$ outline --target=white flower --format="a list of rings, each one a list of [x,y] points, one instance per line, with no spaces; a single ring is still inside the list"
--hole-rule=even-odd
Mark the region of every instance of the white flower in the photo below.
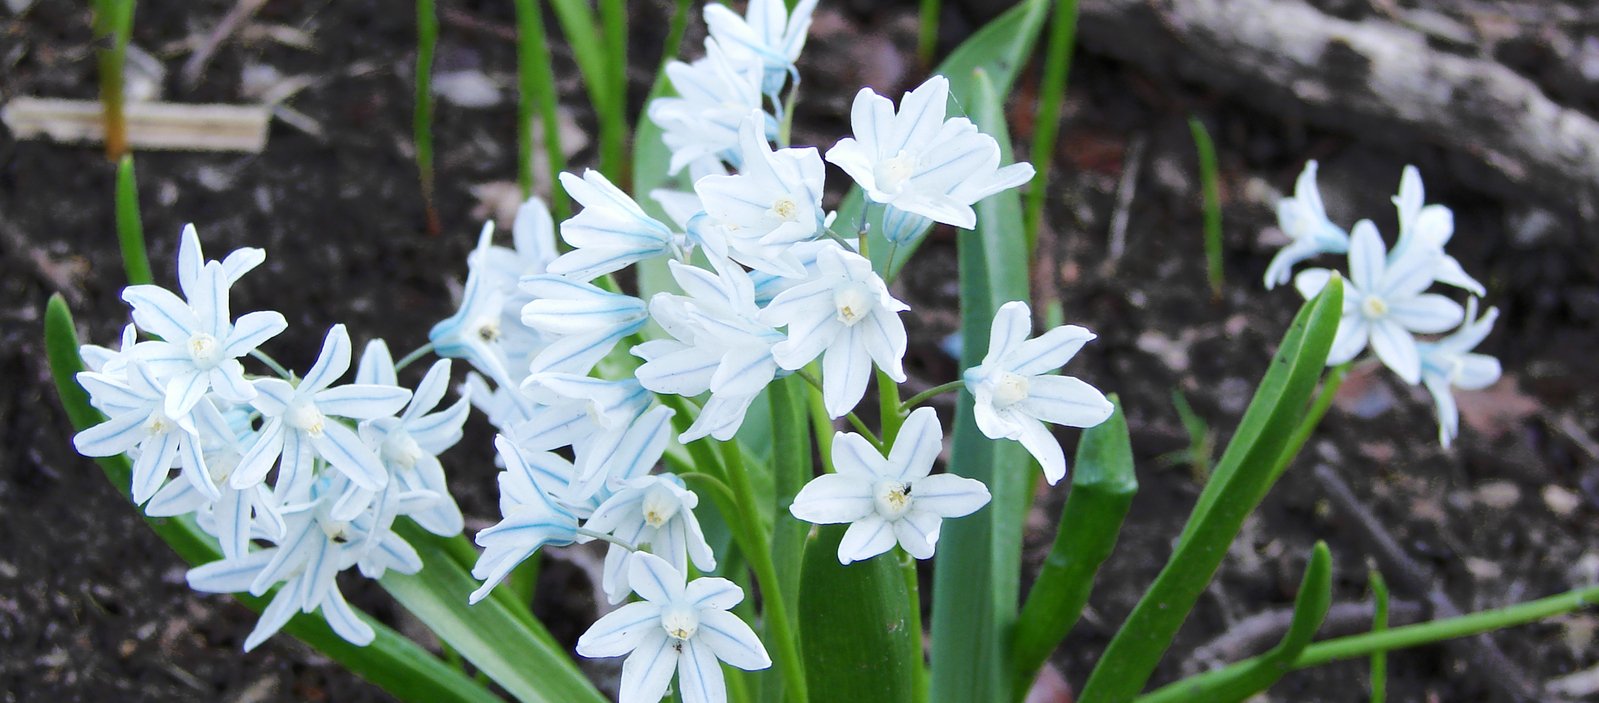
[[[458,311],[450,317],[438,323],[429,331],[429,340],[434,346],[434,353],[442,357],[463,358],[501,386],[514,386],[521,376],[510,371],[508,360],[500,342],[506,331],[503,315],[508,301],[515,289],[506,289],[502,270],[493,265],[492,244],[494,225],[491,220],[482,227],[477,247],[469,258],[470,269]]]
[[[474,541],[485,549],[472,569],[472,576],[484,583],[469,596],[469,604],[478,603],[521,562],[545,545],[563,546],[577,542],[578,518],[569,509],[552,498],[553,492],[563,490],[572,477],[572,466],[559,456],[548,452],[524,452],[506,437],[498,436],[494,442],[506,469],[499,475],[501,522],[477,533]]]
[[[1057,483],[1067,472],[1064,453],[1044,422],[1083,428],[1098,425],[1111,415],[1114,408],[1101,392],[1077,378],[1048,375],[1068,362],[1095,334],[1074,324],[1056,328],[1035,339],[1029,339],[1032,318],[1027,303],[1014,300],[1003,305],[994,317],[988,351],[981,365],[966,370],[962,380],[975,399],[974,418],[980,430],[989,438],[1018,440],[1038,461],[1050,485]]]
[[[634,547],[648,546],[651,553],[666,559],[680,572],[685,572],[689,559],[701,572],[716,568],[715,557],[692,510],[699,504],[699,496],[685,488],[681,479],[670,474],[638,477],[624,482],[596,508],[583,526],[587,530],[608,534]],[[611,603],[620,603],[632,589],[628,577],[633,551],[613,543],[607,551],[603,575],[604,588]]]
[[[725,683],[719,662],[747,671],[770,668],[771,659],[750,627],[728,610],[743,600],[742,588],[725,579],[705,576],[685,585],[685,575],[654,554],[641,553],[631,559],[629,581],[643,601],[627,604],[597,620],[578,640],[576,651],[587,658],[625,656],[620,683],[620,703],[654,703],[664,697],[675,669],[678,674],[678,694],[685,703],[719,703],[726,700]]]
[[[583,206],[583,210],[560,225],[562,239],[575,248],[551,262],[546,269],[549,273],[587,281],[644,260],[664,255],[679,259],[684,256],[682,239],[664,224],[650,216],[628,195],[616,187],[598,171],[588,169],[581,178],[571,173],[560,173],[560,181],[570,196]]]
[[[891,209],[967,229],[975,227],[977,215],[970,205],[995,193],[1027,183],[1035,175],[1032,165],[1022,162],[1000,168],[1001,149],[997,141],[964,118],[944,119],[949,86],[948,79],[936,75],[904,97],[897,113],[891,101],[864,87],[856,96],[850,117],[855,137],[842,139],[826,153],[826,159],[842,168],[863,188],[871,201],[889,205]],[[917,231],[884,231],[891,241],[903,242]]]
[[[916,559],[932,558],[943,519],[960,517],[973,513],[988,503],[991,495],[981,481],[949,474],[928,475],[942,447],[942,430],[935,411],[927,406],[913,411],[903,425],[893,447],[886,459],[861,435],[839,432],[834,434],[832,460],[837,473],[820,475],[802,488],[789,509],[796,518],[816,524],[851,523],[839,545],[838,558],[843,565],[885,553],[897,543]]]
[[[424,510],[410,514],[421,527],[446,538],[458,534],[463,528],[463,516],[449,491],[438,455],[456,444],[462,436],[462,427],[469,414],[470,399],[464,396],[451,406],[435,412],[449,385],[451,365],[449,359],[440,359],[432,366],[419,384],[404,412],[397,417],[380,417],[361,423],[357,432],[367,445],[375,448],[379,458],[403,491],[426,491],[439,496],[434,505]],[[355,383],[396,388],[398,379],[388,347],[381,339],[368,343],[357,369]]]
[[[210,390],[235,403],[250,400],[255,394],[238,359],[287,328],[286,319],[276,311],[249,312],[233,322],[229,308],[229,274],[221,262],[205,263],[198,273],[190,272],[179,280],[185,299],[153,284],[126,287],[121,296],[132,307],[134,323],[143,331],[159,336],[162,340],[135,345],[134,352],[163,381],[166,395],[164,413],[175,418],[186,413]]]
[[[89,394],[93,405],[109,416],[106,421],[78,433],[73,439],[75,448],[84,456],[107,457],[133,451],[131,495],[135,504],[144,505],[165,484],[171,468],[181,461],[184,476],[192,486],[208,499],[215,500],[221,496],[207,469],[202,450],[202,434],[227,433],[227,425],[210,401],[202,396],[193,406],[177,417],[168,415],[165,409],[171,397],[143,362],[136,360],[126,365],[127,379],[122,379],[104,373],[84,372],[77,374],[77,381]]]
[[[1421,377],[1421,365],[1413,333],[1441,333],[1461,323],[1463,312],[1459,304],[1441,295],[1423,293],[1432,283],[1437,258],[1442,252],[1414,248],[1396,261],[1390,261],[1376,227],[1368,220],[1362,220],[1353,227],[1348,259],[1350,278],[1344,289],[1343,315],[1328,358],[1328,365],[1338,365],[1353,360],[1369,343],[1379,358],[1407,383],[1417,384]],[[1308,300],[1319,293],[1331,275],[1327,269],[1308,269],[1297,275],[1295,285]]]
[[[285,524],[268,487],[262,483],[245,489],[235,489],[227,482],[243,455],[244,450],[235,434],[225,426],[204,432],[204,466],[218,492],[213,498],[187,481],[170,481],[156,493],[145,507],[145,514],[151,517],[173,517],[195,513],[197,525],[217,538],[225,558],[233,559],[248,554],[251,538],[279,540],[285,536]],[[245,435],[253,441],[255,433],[246,431]]]
[[[728,442],[740,427],[752,402],[777,374],[778,366],[770,350],[785,337],[760,321],[750,278],[740,267],[712,258],[718,274],[675,262],[669,264],[676,282],[689,296],[659,293],[650,302],[655,321],[676,339],[653,340],[634,347],[632,353],[647,361],[634,372],[640,383],[653,392],[691,396],[711,392],[694,423],[678,437],[684,443],[709,435]]]
[[[789,13],[783,0],[753,0],[748,3],[745,17],[741,17],[722,4],[711,3],[705,6],[703,13],[710,34],[729,55],[741,61],[760,60],[764,67],[763,92],[775,96],[794,69],[794,64],[803,49],[817,0],[802,0],[795,5],[793,12]]]
[[[178,274],[181,289],[186,291],[191,289],[198,281],[204,267],[208,262],[204,256],[196,229],[192,223],[184,226],[180,239]],[[230,285],[238,281],[242,276],[255,268],[265,260],[265,253],[262,249],[250,247],[242,247],[231,252],[220,262],[226,274],[226,280]]]
[[[1483,285],[1465,272],[1457,260],[1446,254],[1441,253],[1453,234],[1453,215],[1450,209],[1441,205],[1425,205],[1424,191],[1419,171],[1413,166],[1407,165],[1403,171],[1399,193],[1393,199],[1399,218],[1399,238],[1389,256],[1390,266],[1401,257],[1410,255],[1412,249],[1438,252],[1431,275],[1437,282],[1464,289],[1478,296],[1486,294]]]
[[[647,109],[648,118],[663,130],[663,140],[671,151],[669,171],[673,176],[690,164],[708,159],[720,159],[737,165],[738,128],[750,111],[762,109],[763,62],[754,56],[741,61],[731,59],[714,37],[705,41],[706,56],[689,65],[675,60],[667,65],[666,73],[679,97],[662,97],[651,101]],[[766,125],[768,134],[775,133],[776,120],[769,117]]]
[[[739,131],[742,166],[738,175],[706,176],[693,185],[707,215],[691,224],[690,233],[716,257],[728,257],[757,270],[790,277],[803,277],[805,267],[791,254],[792,244],[815,239],[825,228],[826,217],[821,204],[825,168],[815,148],[772,150],[765,137],[762,116],[758,111],[751,114]]]
[[[528,366],[531,375],[546,372],[586,373],[622,339],[640,330],[649,319],[644,301],[632,296],[606,291],[592,284],[548,274],[522,278],[519,288],[530,299],[521,309],[520,322],[551,342],[533,357]]]
[[[1280,200],[1276,208],[1279,228],[1292,240],[1275,255],[1266,270],[1264,282],[1268,290],[1291,281],[1293,265],[1323,253],[1342,254],[1349,250],[1349,234],[1331,222],[1327,216],[1317,186],[1317,161],[1311,160],[1306,165],[1296,181],[1294,196]]]
[[[1451,389],[1479,390],[1490,386],[1501,377],[1501,365],[1496,358],[1471,351],[1490,333],[1498,315],[1497,308],[1489,308],[1479,320],[1476,316],[1477,302],[1474,297],[1468,301],[1463,323],[1456,332],[1434,342],[1422,342],[1417,345],[1421,361],[1421,379],[1434,401],[1439,420],[1440,441],[1444,447],[1449,447],[1459,431],[1459,413]]]
[[[534,401],[548,408],[534,411],[529,421],[515,428],[514,438],[518,446],[533,450],[548,450],[572,445],[575,454],[576,476],[560,498],[575,503],[591,498],[612,480],[625,480],[644,475],[659,461],[669,441],[672,410],[663,406],[650,407],[653,396],[633,378],[614,381],[564,373],[541,373],[530,376],[525,387]]]
[[[385,486],[389,475],[377,455],[361,441],[355,430],[335,417],[360,420],[391,416],[408,402],[412,394],[403,388],[366,384],[331,385],[350,368],[351,342],[343,324],[334,326],[327,335],[317,361],[296,386],[280,379],[264,379],[257,382],[259,394],[252,402],[265,418],[258,439],[249,449],[229,481],[234,488],[243,489],[262,482],[276,460],[281,459],[275,492],[280,504],[305,500],[313,480],[314,456],[319,456],[362,488],[374,492]]]
[[[906,379],[901,362],[907,347],[906,331],[897,313],[910,308],[893,297],[866,257],[838,248],[826,248],[817,255],[817,271],[804,282],[778,294],[760,316],[761,322],[773,327],[787,325],[787,339],[772,347],[772,355],[782,368],[796,371],[823,354],[823,388],[826,410],[834,418],[847,414],[864,394],[874,361],[891,378],[900,383]]]

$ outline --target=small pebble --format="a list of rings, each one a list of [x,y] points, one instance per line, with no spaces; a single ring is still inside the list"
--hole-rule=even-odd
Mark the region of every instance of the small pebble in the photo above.
[[[1557,485],[1550,484],[1544,487],[1541,493],[1543,500],[1552,513],[1560,517],[1568,517],[1575,512],[1582,502],[1577,494]]]

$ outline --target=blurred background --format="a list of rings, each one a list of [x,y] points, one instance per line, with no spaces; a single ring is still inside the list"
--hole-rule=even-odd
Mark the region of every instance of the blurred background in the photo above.
[[[1272,210],[1308,159],[1319,159],[1322,193],[1335,223],[1370,218],[1394,240],[1393,194],[1406,163],[1421,169],[1429,201],[1453,208],[1457,230],[1449,250],[1484,284],[1501,320],[1481,350],[1503,360],[1504,380],[1486,391],[1460,394],[1464,431],[1452,450],[1440,448],[1431,402],[1387,373],[1356,372],[1298,462],[1249,523],[1156,676],[1161,681],[1260,651],[1276,638],[1311,542],[1327,539],[1335,558],[1335,612],[1323,634],[1366,628],[1367,569],[1380,567],[1394,590],[1396,622],[1500,606],[1599,581],[1599,254],[1599,11],[1585,2],[1446,0],[1085,0],[1049,188],[1033,290],[1100,335],[1067,371],[1123,398],[1143,486],[1083,622],[1056,654],[1034,700],[1064,702],[1168,554],[1216,448],[1228,438],[1300,299],[1292,289],[1262,290],[1261,274],[1284,238]],[[130,96],[179,103],[271,104],[268,141],[260,153],[138,151],[138,182],[157,281],[173,281],[179,227],[194,222],[213,257],[237,246],[265,246],[269,262],[235,287],[235,305],[281,310],[291,328],[268,346],[288,366],[307,367],[329,325],[345,321],[358,345],[375,336],[408,350],[453,309],[478,226],[489,217],[508,227],[517,201],[515,19],[510,1],[442,0],[434,79],[437,233],[430,234],[410,141],[416,22],[410,4],[359,0],[139,3],[126,78]],[[0,648],[0,695],[5,700],[386,700],[384,694],[285,636],[242,655],[254,614],[224,598],[190,592],[182,564],[88,460],[76,456],[42,356],[40,316],[49,293],[65,295],[88,342],[111,343],[126,320],[111,204],[114,170],[99,147],[26,139],[0,127]],[[1391,655],[1390,696],[1400,701],[1581,700],[1599,693],[1598,613],[1579,613],[1483,638]],[[825,148],[848,132],[848,102],[862,84],[892,96],[921,82],[916,1],[823,0],[799,66],[803,79],[793,142]],[[93,99],[98,95],[94,35],[87,3],[6,1],[0,9],[0,104],[26,97]],[[959,373],[938,343],[958,328],[954,230],[937,229],[894,287],[910,313],[912,383],[935,386]],[[536,610],[569,646],[593,614],[598,550],[556,552],[542,573]],[[477,417],[445,464],[472,531],[496,516],[490,428]],[[1189,117],[1207,126],[1218,156],[1225,282],[1219,297],[1207,296],[1199,167]],[[595,122],[569,49],[553,39],[564,146],[573,169],[596,163]],[[638,115],[659,64],[673,2],[631,2],[630,115]],[[1290,674],[1266,697],[1286,701],[1363,701],[1364,662]],[[941,10],[936,55],[942,55],[1011,3],[949,0]],[[1047,550],[1065,490],[1040,491],[1028,540],[1029,572]],[[1039,66],[1025,70],[1009,102],[1020,154],[1032,140]],[[353,579],[344,587],[362,607],[425,642],[432,639],[370,584]],[[697,57],[704,29],[695,12],[683,47]],[[847,180],[832,171],[830,197],[838,199]],[[589,666],[598,679],[612,678],[612,662]]]

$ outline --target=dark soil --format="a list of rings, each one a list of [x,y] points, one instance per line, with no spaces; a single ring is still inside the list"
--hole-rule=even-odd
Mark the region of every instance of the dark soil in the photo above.
[[[1589,437],[1598,431],[1599,263],[1591,233],[1572,214],[1470,189],[1472,161],[1418,142],[1401,149],[1363,134],[1321,132],[1239,101],[1080,51],[1073,66],[1063,136],[1052,166],[1045,253],[1034,289],[1061,301],[1067,319],[1101,335],[1067,370],[1123,397],[1138,455],[1141,490],[1088,613],[1052,663],[1078,684],[1165,557],[1201,486],[1189,464],[1164,458],[1189,446],[1170,396],[1179,389],[1224,443],[1300,300],[1293,290],[1262,291],[1259,280],[1274,248],[1272,206],[1308,157],[1320,159],[1323,193],[1336,222],[1371,216],[1392,237],[1391,195],[1406,162],[1423,170],[1429,200],[1453,207],[1458,231],[1450,250],[1484,284],[1503,317],[1483,350],[1504,360],[1505,382],[1462,400],[1467,423],[1453,451],[1439,448],[1429,401],[1381,373],[1353,378],[1297,464],[1249,524],[1156,677],[1174,679],[1188,653],[1252,613],[1289,606],[1312,542],[1326,539],[1335,558],[1336,601],[1362,601],[1374,552],[1348,518],[1327,503],[1310,470],[1329,464],[1463,609],[1492,608],[1594,582],[1599,573],[1599,461]],[[268,2],[249,25],[309,35],[314,49],[295,48],[248,30],[223,45],[194,89],[177,77],[191,39],[206,35],[233,3],[140,4],[133,41],[166,66],[165,100],[243,103],[243,69],[259,65],[319,79],[287,103],[323,128],[321,139],[277,121],[262,155],[139,153],[138,175],[156,277],[170,281],[181,224],[196,222],[214,256],[235,246],[265,246],[270,261],[236,288],[235,303],[283,311],[291,327],[270,349],[289,366],[306,367],[329,324],[346,322],[359,343],[379,335],[400,351],[423,340],[430,323],[449,314],[478,224],[486,212],[472,186],[514,180],[514,55],[510,3],[445,2],[439,69],[478,67],[505,88],[498,106],[470,109],[440,102],[437,125],[440,236],[428,236],[410,149],[413,14],[373,2]],[[285,636],[246,656],[238,650],[255,616],[224,598],[190,592],[180,563],[90,462],[73,453],[41,352],[41,309],[50,292],[67,294],[86,339],[110,343],[125,320],[111,206],[112,170],[96,149],[19,141],[0,133],[0,403],[0,688],[6,700],[384,700],[386,695]],[[822,10],[801,69],[806,79],[795,142],[825,145],[847,132],[848,101],[860,84],[897,92],[922,79],[913,55],[915,3],[852,3]],[[0,20],[0,101],[23,95],[90,98],[97,94],[88,13],[83,4],[45,2]],[[910,316],[913,381],[933,385],[955,377],[955,363],[933,350],[958,325],[953,231],[938,231],[895,288],[916,312]],[[1469,650],[1433,647],[1391,655],[1390,697],[1399,701],[1503,700]],[[1534,684],[1595,665],[1594,615],[1578,614],[1492,636]],[[1220,152],[1227,284],[1218,301],[1206,293],[1196,163],[1186,117],[1204,119]],[[452,487],[475,528],[496,518],[488,425],[474,418],[464,443],[447,457]],[[536,605],[557,637],[572,643],[592,614],[592,591],[573,560],[551,560]],[[1364,701],[1364,662],[1290,674],[1269,695],[1284,701]],[[646,92],[669,2],[636,4],[635,102]],[[1504,45],[1517,71],[1570,88],[1572,75],[1527,41]],[[1028,542],[1029,571],[1046,553],[1065,489],[1042,490]],[[1118,184],[1135,151],[1141,157],[1127,221],[1125,254],[1112,262],[1107,245],[1118,204]],[[975,2],[946,7],[942,46],[947,51],[995,9]],[[370,612],[426,639],[379,590],[354,580],[345,585]],[[562,97],[586,131],[594,125],[569,57],[557,46]],[[1022,77],[1012,104],[1017,142],[1029,143],[1035,75]],[[1551,92],[1592,110],[1592,85]],[[1395,598],[1419,603],[1427,594],[1395,586]],[[1365,13],[1364,4],[1340,2],[1338,14]]]

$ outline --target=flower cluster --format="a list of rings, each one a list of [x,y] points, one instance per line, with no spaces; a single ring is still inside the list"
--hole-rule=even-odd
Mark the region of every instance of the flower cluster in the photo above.
[[[477,533],[476,604],[541,548],[607,541],[601,587],[615,610],[595,623],[577,645],[585,656],[628,656],[622,675],[622,701],[658,701],[676,672],[684,701],[724,699],[720,662],[750,670],[772,663],[753,631],[729,611],[744,595],[731,581],[687,576],[719,566],[695,513],[703,486],[726,489],[706,467],[688,466],[688,443],[735,442],[752,406],[772,382],[796,374],[820,389],[820,413],[834,420],[852,415],[871,383],[905,382],[906,306],[864,253],[866,226],[841,236],[823,205],[825,160],[842,167],[880,214],[890,242],[910,242],[936,222],[969,229],[976,226],[974,202],[1032,179],[1030,164],[1001,165],[1001,146],[966,118],[947,116],[949,81],[936,75],[895,104],[868,89],[855,96],[851,135],[828,150],[789,146],[782,132],[814,0],[803,0],[789,13],[781,0],[753,0],[742,17],[717,4],[707,5],[705,58],[666,69],[677,96],[657,99],[646,110],[672,152],[671,172],[687,172],[683,191],[659,190],[644,204],[595,171],[561,174],[560,183],[581,210],[559,225],[536,198],[516,213],[511,247],[496,245],[492,222],[479,235],[457,311],[431,328],[427,344],[395,365],[381,340],[367,346],[352,384],[339,384],[351,361],[351,338],[341,325],[330,330],[316,364],[301,377],[248,377],[238,361],[286,326],[275,312],[228,318],[227,286],[263,258],[255,249],[203,264],[192,230],[186,236],[179,275],[185,299],[149,285],[127,289],[137,329],[160,339],[141,341],[131,326],[120,350],[86,349],[96,368],[81,380],[112,420],[79,435],[79,450],[97,456],[128,452],[135,458],[134,496],[153,516],[191,513],[222,542],[225,559],[192,570],[189,582],[200,591],[265,593],[282,584],[246,647],[253,647],[296,613],[317,611],[350,642],[370,642],[372,631],[342,598],[333,577],[353,565],[367,576],[421,568],[416,552],[392,530],[401,515],[440,535],[456,535],[464,522],[447,491],[437,455],[456,442],[470,406],[479,409],[498,432],[500,520]],[[833,471],[806,484],[790,508],[794,516],[813,523],[850,523],[837,557],[846,564],[899,548],[920,560],[933,557],[943,520],[969,515],[989,503],[981,481],[932,472],[944,435],[934,409],[910,411],[893,442],[880,445],[871,434],[837,433],[824,463]],[[963,376],[985,435],[1022,442],[1053,484],[1067,473],[1063,452],[1043,423],[1090,427],[1110,416],[1111,403],[1085,382],[1052,374],[1094,336],[1080,327],[1063,326],[1034,339],[1028,305],[1013,301],[998,311],[988,358]],[[623,291],[612,274],[640,265],[663,267],[676,287],[643,298]],[[430,351],[440,357],[412,393],[397,385],[397,369]],[[451,358],[470,365],[455,405],[436,411],[450,384]]]
[[[132,498],[151,517],[192,516],[199,527],[217,538],[223,558],[189,571],[190,586],[207,592],[276,592],[244,647],[251,650],[282,627],[296,612],[319,612],[339,635],[356,644],[370,643],[375,633],[344,600],[334,578],[351,566],[373,579],[390,569],[413,574],[423,566],[414,549],[392,529],[396,518],[407,515],[429,531],[449,537],[462,531],[462,515],[448,492],[438,455],[456,443],[469,410],[465,398],[440,411],[449,383],[450,361],[441,359],[425,374],[414,394],[398,384],[396,366],[381,339],[368,344],[352,383],[338,384],[351,365],[351,339],[342,324],[328,331],[318,360],[303,376],[263,377],[246,374],[242,358],[261,355],[256,347],[287,329],[281,314],[263,310],[232,318],[229,287],[266,258],[260,249],[240,249],[220,261],[206,261],[193,226],[183,230],[178,263],[179,295],[155,285],[130,286],[123,293],[133,317],[117,350],[87,346],[81,351],[88,368],[77,380],[108,419],[73,438],[79,452],[92,457],[127,453],[132,459]]]
[[[1311,160],[1298,179],[1294,196],[1282,200],[1277,207],[1279,225],[1292,241],[1273,258],[1265,278],[1267,289],[1289,281],[1293,265],[1321,254],[1347,254],[1348,272],[1342,317],[1328,360],[1328,365],[1348,364],[1369,347],[1378,359],[1406,383],[1424,385],[1433,398],[1439,418],[1441,444],[1448,447],[1458,433],[1459,416],[1452,389],[1478,390],[1497,382],[1501,372],[1498,360],[1472,351],[1489,334],[1498,314],[1494,307],[1477,317],[1477,298],[1485,294],[1484,286],[1465,272],[1458,261],[1444,251],[1454,232],[1453,213],[1444,205],[1426,204],[1419,171],[1412,166],[1404,168],[1398,193],[1393,199],[1399,222],[1398,240],[1390,251],[1372,221],[1362,219],[1347,231],[1332,223],[1325,212],[1316,183],[1317,163]],[[1307,299],[1319,293],[1333,273],[1330,269],[1307,269],[1292,277],[1296,287]],[[1471,294],[1465,306],[1444,295],[1427,292],[1439,283]],[[1438,335],[1449,332],[1448,336],[1420,338],[1416,335]]]

